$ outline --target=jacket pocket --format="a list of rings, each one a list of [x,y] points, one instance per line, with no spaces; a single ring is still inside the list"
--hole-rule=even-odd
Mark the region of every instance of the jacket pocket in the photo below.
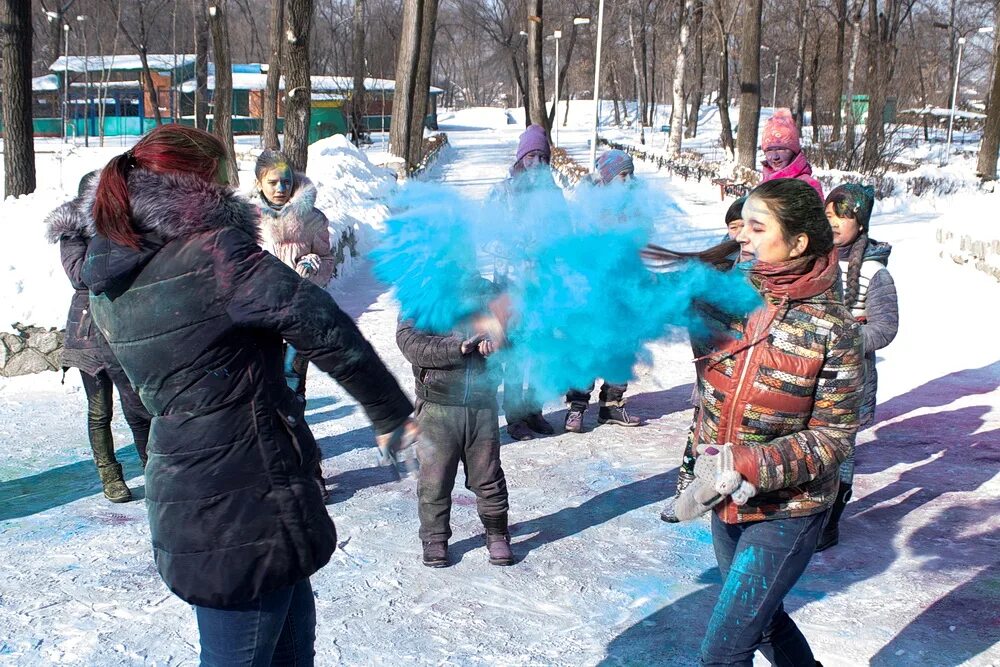
[[[274,407],[274,411],[286,434],[297,459],[296,463],[300,467],[304,466],[315,458],[317,453],[317,445],[305,421],[305,399],[299,395],[289,390],[285,393],[280,403]]]

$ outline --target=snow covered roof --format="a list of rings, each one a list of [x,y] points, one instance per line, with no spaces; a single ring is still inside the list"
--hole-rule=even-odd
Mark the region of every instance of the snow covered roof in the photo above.
[[[32,91],[38,92],[47,91],[57,91],[60,87],[59,77],[53,74],[51,74],[32,78]]]
[[[950,108],[946,108],[926,106],[922,108],[913,108],[904,110],[899,113],[911,113],[921,115],[927,115],[937,117],[949,117],[952,112]],[[953,115],[957,118],[972,119],[986,119],[986,114],[960,110],[955,110]]]
[[[233,65],[233,90],[265,90],[267,74],[259,70],[255,72],[247,72],[248,66],[244,65]],[[353,90],[353,77],[341,76],[317,76],[311,77],[313,91],[341,93]],[[366,91],[381,92],[394,92],[395,82],[390,80],[371,78],[366,78],[364,83]],[[195,88],[195,80],[191,79],[182,83],[180,88],[183,93],[192,93]],[[214,91],[215,85],[214,67],[210,67],[210,71],[207,81],[207,88]],[[428,89],[431,94],[441,94],[445,90],[432,86]],[[284,90],[284,76],[279,81],[279,89]]]
[[[121,54],[117,55],[92,55],[85,58],[81,56],[61,56],[49,67],[50,71],[57,72],[70,71],[76,73],[82,73],[88,70],[92,72],[125,70],[141,70],[142,66],[140,56],[131,54]],[[182,67],[195,62],[196,58],[195,54],[147,54],[147,60],[152,70],[170,70],[175,67],[175,58],[177,67]]]

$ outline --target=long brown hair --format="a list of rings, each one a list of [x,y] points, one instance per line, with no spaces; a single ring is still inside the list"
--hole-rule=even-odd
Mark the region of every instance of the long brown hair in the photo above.
[[[97,188],[93,212],[97,232],[120,245],[138,249],[140,240],[131,222],[131,207],[128,186],[128,175],[135,167],[158,173],[188,173],[208,182],[215,182],[220,162],[227,157],[226,148],[219,138],[205,131],[170,123],[156,128],[123,154],[112,158],[102,171]]]

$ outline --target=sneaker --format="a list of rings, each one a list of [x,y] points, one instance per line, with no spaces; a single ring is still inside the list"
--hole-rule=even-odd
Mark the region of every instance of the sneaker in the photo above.
[[[567,412],[565,419],[564,428],[566,432],[579,433],[583,433],[583,427],[584,409],[571,406]]]
[[[430,542],[424,541],[422,544],[422,561],[425,566],[435,568],[441,568],[449,565],[447,550],[447,542]]]
[[[543,435],[552,435],[556,432],[553,427],[543,416],[541,412],[537,412],[529,415],[523,420],[531,430]]]
[[[598,418],[598,424],[610,424],[628,427],[634,427],[640,425],[640,419],[632,415],[628,414],[625,405],[609,405],[601,406]]]
[[[534,434],[527,424],[524,420],[520,420],[508,424],[506,428],[508,435],[515,440],[522,441],[530,440],[534,438]]]
[[[501,534],[486,534],[486,544],[489,554],[489,562],[493,565],[504,566],[511,565],[514,561],[513,554],[510,545],[510,537],[508,533]]]

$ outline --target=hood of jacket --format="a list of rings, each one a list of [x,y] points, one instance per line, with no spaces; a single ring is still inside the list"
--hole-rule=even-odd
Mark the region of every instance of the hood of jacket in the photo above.
[[[799,152],[794,158],[790,164],[779,170],[775,170],[768,163],[764,163],[762,169],[764,180],[768,180],[780,178],[797,178],[803,175],[812,176],[812,171],[811,166],[808,162],[804,152]]]
[[[140,236],[140,247],[136,249],[119,245],[97,233],[92,214],[97,187],[90,188],[79,201],[79,213],[86,215],[87,225],[94,237],[90,245],[83,271],[84,280],[94,294],[106,293],[113,297],[128,289],[135,277],[160,249],[171,241],[231,227],[242,230],[254,239],[259,239],[254,208],[233,189],[204,181],[193,175],[178,173],[160,174],[137,168],[128,177],[132,224]]]
[[[295,172],[293,177],[295,185],[294,191],[286,204],[279,209],[274,208],[264,197],[263,193],[258,190],[254,191],[250,199],[259,210],[262,217],[279,219],[289,216],[293,216],[303,219],[310,213],[315,206],[317,194],[317,188],[305,174]]]
[[[55,243],[65,236],[81,236],[87,238],[93,236],[93,230],[89,223],[89,216],[82,210],[81,203],[82,198],[78,197],[61,205],[48,214],[44,222],[46,226],[46,239],[51,243]]]

